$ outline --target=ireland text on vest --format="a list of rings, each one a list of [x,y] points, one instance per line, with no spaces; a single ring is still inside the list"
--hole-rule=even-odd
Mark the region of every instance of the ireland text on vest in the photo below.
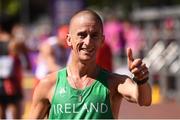
[[[108,106],[106,104],[102,103],[98,103],[94,104],[92,103],[88,104],[84,103],[79,111],[78,109],[77,111],[77,106],[78,106],[77,104],[65,103],[64,105],[60,104],[52,105],[52,108],[55,114],[68,113],[79,113],[83,111],[90,112],[105,113],[108,111]]]

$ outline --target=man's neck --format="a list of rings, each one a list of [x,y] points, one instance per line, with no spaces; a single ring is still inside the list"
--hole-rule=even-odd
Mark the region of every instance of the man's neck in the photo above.
[[[85,62],[83,63],[79,61],[77,62],[76,60],[72,60],[68,65],[68,69],[70,69],[72,75],[73,74],[75,76],[80,78],[84,76],[92,77],[96,77],[98,66],[94,63],[85,63]]]

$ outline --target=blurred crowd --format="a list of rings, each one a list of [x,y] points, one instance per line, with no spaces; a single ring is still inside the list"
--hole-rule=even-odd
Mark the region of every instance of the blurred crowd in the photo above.
[[[13,118],[21,118],[21,103],[23,99],[23,88],[22,86],[23,74],[27,72],[32,74],[34,77],[34,86],[36,86],[43,77],[49,73],[65,67],[65,66],[70,58],[70,48],[67,47],[66,43],[66,39],[68,31],[68,25],[60,25],[54,29],[50,23],[52,23],[47,19],[43,19],[32,25],[24,25],[20,23],[14,24],[8,31],[1,22],[0,27],[0,116],[5,119],[5,113],[6,109],[11,108]],[[179,46],[178,39],[178,35],[177,30],[180,30],[179,28],[177,29],[173,18],[169,18],[165,19],[158,23],[155,22],[150,24],[149,23],[145,24],[146,23],[136,22],[136,23],[131,20],[120,20],[114,16],[104,19],[104,33],[106,38],[102,47],[99,51],[97,55],[97,63],[101,66],[110,71],[115,71],[123,66],[126,62],[126,48],[128,47],[132,48],[133,52],[136,57],[144,58],[150,68],[151,74],[150,79],[153,84],[157,84],[160,86],[166,83],[160,83],[161,75],[164,73],[170,72],[168,68],[170,67],[174,72],[171,74],[164,77],[169,79],[171,84],[169,89],[176,90],[178,86],[174,87],[176,84],[176,76],[179,69],[178,67],[176,71],[174,70],[175,68],[170,65],[176,64],[173,62],[179,60],[179,55],[178,51],[179,47],[174,50],[175,46]],[[171,54],[165,53],[164,52],[167,48]],[[167,65],[167,61],[171,63],[163,69],[164,65]],[[173,49],[177,56],[174,57]],[[180,65],[178,61],[175,66]],[[175,59],[171,60],[172,56]],[[172,82],[174,79],[174,83]],[[172,93],[170,97],[172,97]]]

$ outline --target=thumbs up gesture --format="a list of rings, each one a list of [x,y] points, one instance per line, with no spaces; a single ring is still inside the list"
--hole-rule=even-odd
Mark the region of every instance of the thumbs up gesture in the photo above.
[[[131,73],[134,74],[134,78],[136,79],[135,82],[137,83],[145,80],[147,81],[149,75],[148,68],[147,68],[145,63],[143,63],[141,59],[135,59],[133,58],[133,54],[131,48],[127,48],[127,59],[128,67]]]

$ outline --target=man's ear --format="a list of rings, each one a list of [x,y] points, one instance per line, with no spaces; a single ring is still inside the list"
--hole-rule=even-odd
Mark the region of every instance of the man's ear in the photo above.
[[[66,41],[68,46],[71,47],[72,47],[71,38],[70,34],[67,34],[67,36]]]

